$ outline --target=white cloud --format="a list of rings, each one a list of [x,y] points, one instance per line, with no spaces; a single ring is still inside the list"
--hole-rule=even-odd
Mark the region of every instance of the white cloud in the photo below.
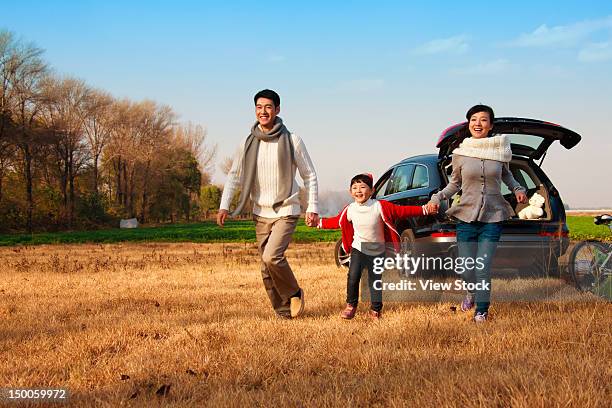
[[[450,69],[450,74],[469,75],[490,75],[501,74],[516,71],[520,68],[518,65],[511,63],[505,59],[499,59],[488,62],[482,63],[475,65],[466,67]]]
[[[278,63],[283,62],[287,59],[284,56],[280,55],[271,55],[267,57],[267,62],[274,63]]]
[[[579,52],[578,56],[578,60],[582,62],[596,62],[612,60],[612,42],[601,42],[599,43],[593,43],[589,44]]]
[[[376,91],[382,89],[384,85],[385,81],[382,79],[356,79],[343,82],[340,85],[340,89],[343,91],[348,91],[367,92]]]
[[[469,36],[465,35],[458,35],[452,37],[432,40],[414,49],[412,53],[419,55],[448,54],[464,54],[470,49],[468,42]]]
[[[568,79],[572,77],[574,72],[566,66],[556,65],[552,65],[548,63],[543,64],[541,63],[537,63],[527,68],[529,73],[538,76],[547,78]]]
[[[576,45],[588,38],[592,34],[598,31],[606,29],[612,29],[612,16],[608,16],[604,18],[593,20],[587,20],[567,25],[549,27],[545,24],[541,25],[532,32],[522,34],[517,38],[508,42],[504,45],[515,47],[571,47]]]

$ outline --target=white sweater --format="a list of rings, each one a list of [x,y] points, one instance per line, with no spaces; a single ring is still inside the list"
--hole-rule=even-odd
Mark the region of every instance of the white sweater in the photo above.
[[[258,150],[255,177],[251,191],[251,199],[253,203],[253,214],[267,218],[276,218],[286,216],[297,215],[301,213],[299,198],[299,187],[294,177],[290,198],[289,196],[276,213],[272,207],[278,195],[279,189],[278,140],[270,142],[260,141]],[[294,149],[295,163],[306,188],[308,199],[308,204],[306,212],[318,213],[318,185],[316,173],[314,166],[303,142],[297,135],[291,134]],[[239,188],[242,170],[245,139],[238,148],[233,161],[232,167],[227,176],[221,200],[220,209],[228,211],[233,196],[237,188]]]
[[[348,205],[347,210],[347,220],[353,223],[354,234],[352,247],[367,255],[378,255],[385,251],[384,224],[380,204],[378,200],[369,199],[361,204],[354,202]]]

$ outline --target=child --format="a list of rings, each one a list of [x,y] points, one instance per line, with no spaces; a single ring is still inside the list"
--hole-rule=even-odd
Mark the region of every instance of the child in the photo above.
[[[373,192],[373,178],[371,174],[358,174],[351,179],[349,192],[355,201],[348,205],[335,217],[320,219],[318,228],[329,229],[342,228],[342,245],[346,253],[350,253],[350,266],[347,279],[347,304],[340,316],[344,319],[352,319],[355,315],[358,302],[359,285],[363,268],[367,266],[371,301],[370,317],[374,319],[380,319],[382,307],[382,291],[374,289],[373,283],[377,278],[373,271],[374,258],[385,256],[385,242],[391,242],[396,252],[399,252],[399,235],[395,227],[395,221],[408,217],[427,215],[429,211],[423,206],[401,206],[382,200],[370,199]]]

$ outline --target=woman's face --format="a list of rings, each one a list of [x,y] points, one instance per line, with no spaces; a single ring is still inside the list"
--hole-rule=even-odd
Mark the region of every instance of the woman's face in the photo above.
[[[489,113],[484,111],[474,113],[470,118],[469,123],[469,129],[471,134],[473,138],[486,138],[493,126],[490,119]]]

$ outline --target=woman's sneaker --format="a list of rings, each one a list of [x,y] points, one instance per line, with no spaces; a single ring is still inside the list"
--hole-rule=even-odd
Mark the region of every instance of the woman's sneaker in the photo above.
[[[344,310],[341,312],[340,317],[343,319],[349,320],[353,318],[355,315],[357,308],[357,307],[350,304],[347,304]]]
[[[460,307],[461,309],[461,311],[466,312],[470,310],[474,307],[474,297],[469,295],[467,295],[462,302]]]
[[[486,322],[488,317],[488,313],[486,312],[476,312],[474,318],[473,317],[474,322],[478,323],[482,323]]]

